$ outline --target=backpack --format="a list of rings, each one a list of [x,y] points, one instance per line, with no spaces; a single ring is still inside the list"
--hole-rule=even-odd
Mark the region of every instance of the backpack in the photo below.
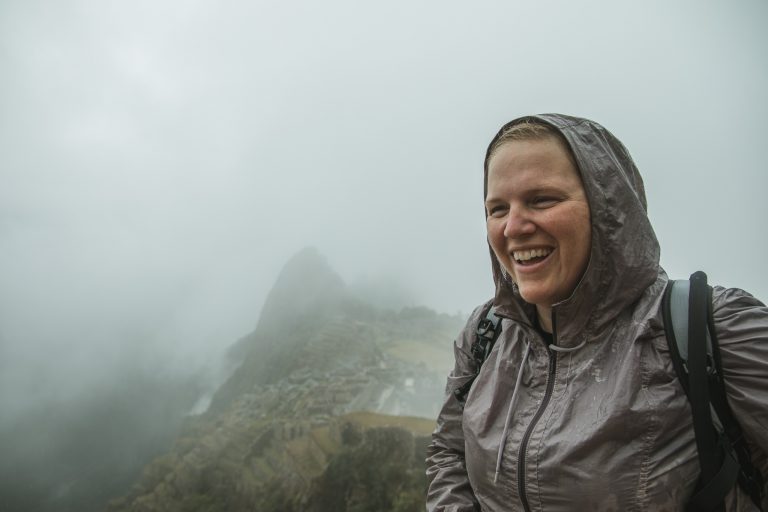
[[[762,476],[752,463],[750,453],[740,427],[728,404],[724,384],[722,368],[712,314],[712,288],[707,285],[707,276],[702,272],[696,272],[687,280],[670,280],[664,293],[662,303],[665,331],[673,365],[691,405],[694,430],[700,467],[700,475],[693,494],[686,508],[688,512],[724,510],[724,498],[737,482],[749,496],[758,509],[762,511]],[[490,303],[484,312],[476,330],[476,337],[471,350],[477,369],[474,377],[453,392],[462,407],[470,388],[501,332],[501,320]]]

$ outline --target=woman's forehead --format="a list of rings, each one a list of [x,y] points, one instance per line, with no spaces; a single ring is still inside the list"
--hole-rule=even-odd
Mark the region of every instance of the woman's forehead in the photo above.
[[[489,182],[503,177],[507,179],[524,175],[530,179],[537,177],[542,179],[555,178],[563,179],[564,178],[580,180],[579,173],[569,153],[556,138],[552,138],[540,140],[509,141],[503,144],[494,152],[489,161],[487,178]]]

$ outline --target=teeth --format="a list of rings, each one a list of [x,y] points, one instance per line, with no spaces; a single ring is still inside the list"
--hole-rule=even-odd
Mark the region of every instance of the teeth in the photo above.
[[[547,255],[551,253],[553,249],[546,249],[542,248],[540,249],[529,250],[521,251],[514,251],[513,254],[514,259],[518,261],[526,261],[531,259],[535,257],[542,257]]]

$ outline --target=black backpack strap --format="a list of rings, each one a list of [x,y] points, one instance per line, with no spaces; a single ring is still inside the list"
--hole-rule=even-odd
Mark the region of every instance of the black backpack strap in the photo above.
[[[691,511],[711,511],[724,509],[724,499],[737,480],[761,511],[760,493],[762,486],[760,475],[754,467],[740,428],[728,406],[723,380],[718,346],[712,316],[712,296],[704,272],[695,272],[688,281],[670,281],[663,297],[663,313],[673,365],[690,402],[701,472],[696,488],[687,509]]]
[[[710,406],[709,380],[708,376],[710,372],[715,370],[707,362],[706,338],[707,324],[707,308],[706,301],[708,296],[706,276],[702,277],[698,273],[692,275],[690,279],[690,290],[688,320],[689,337],[688,342],[688,366],[689,398],[691,405],[701,472],[699,481],[702,488],[709,483],[715,476],[721,463],[716,431],[713,427]],[[736,473],[732,473],[733,481],[729,483],[731,488],[736,480]]]
[[[490,302],[484,311],[476,329],[476,336],[471,348],[471,352],[475,365],[475,372],[474,376],[454,391],[454,395],[462,406],[465,404],[466,398],[473,383],[480,371],[482,365],[490,353],[501,332],[501,318],[495,314],[495,309]]]

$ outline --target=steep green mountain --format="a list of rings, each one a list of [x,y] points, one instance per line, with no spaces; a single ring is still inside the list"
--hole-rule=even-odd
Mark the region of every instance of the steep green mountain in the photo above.
[[[189,418],[171,450],[148,465],[130,493],[111,502],[108,511],[303,511],[408,511],[424,510],[424,453],[442,397],[445,375],[450,366],[451,341],[462,325],[461,318],[438,314],[426,308],[408,308],[397,312],[378,310],[347,291],[342,281],[315,250],[301,251],[285,266],[266,302],[256,330],[235,344],[229,355],[242,363],[215,395],[206,414]]]

